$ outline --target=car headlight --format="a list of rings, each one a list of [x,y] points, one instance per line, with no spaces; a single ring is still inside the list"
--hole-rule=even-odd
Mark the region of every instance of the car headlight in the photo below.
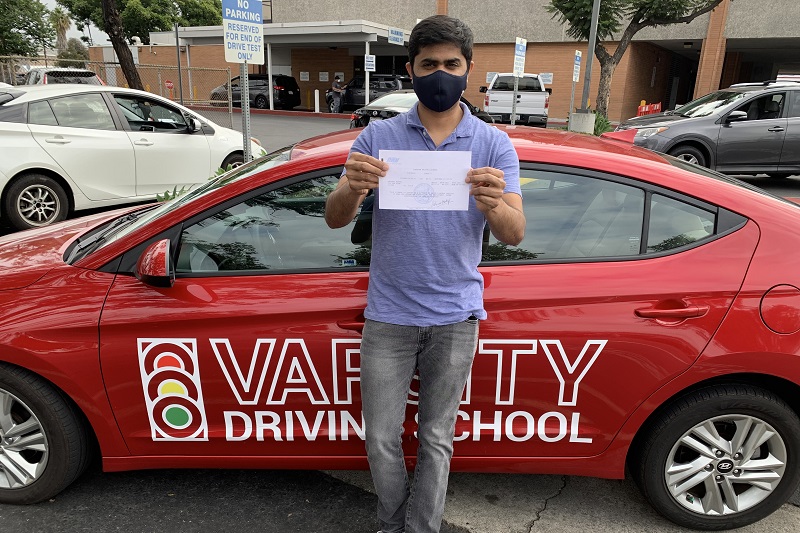
[[[634,141],[639,140],[643,140],[669,129],[668,127],[654,127],[652,128],[642,128],[638,130],[634,138]]]

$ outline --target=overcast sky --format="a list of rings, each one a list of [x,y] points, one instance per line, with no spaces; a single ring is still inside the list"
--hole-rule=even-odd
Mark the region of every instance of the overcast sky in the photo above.
[[[107,34],[98,29],[92,24],[90,29],[85,32],[88,37],[90,32],[94,45],[108,45],[108,38]],[[78,31],[74,23],[74,21],[70,29],[67,33],[67,38],[75,38],[79,39],[84,33]],[[55,0],[41,0],[46,7],[51,10],[58,6]],[[62,7],[66,13],[67,10]]]

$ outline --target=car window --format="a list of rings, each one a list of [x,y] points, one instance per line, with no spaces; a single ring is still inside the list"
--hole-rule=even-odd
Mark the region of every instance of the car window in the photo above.
[[[171,133],[185,131],[187,125],[184,117],[180,110],[145,97],[123,94],[115,94],[114,99],[121,110],[132,130],[137,131],[150,131]]]
[[[736,91],[717,91],[694,100],[682,106],[675,111],[676,115],[691,117],[701,117],[709,115],[719,108],[726,106],[744,98],[747,94]]]
[[[355,78],[348,82],[347,84],[347,88],[354,89],[363,89],[364,87],[364,78]]]
[[[490,90],[503,91],[513,91],[514,84],[514,80],[513,76],[499,76],[495,81]]]
[[[491,234],[482,261],[539,260],[639,255],[642,231],[645,195],[642,189],[610,181],[564,173],[528,170],[522,169],[520,181],[528,230],[519,246],[510,246],[498,241]]]
[[[521,92],[542,92],[542,86],[537,78],[527,77],[520,77],[518,85],[518,90]],[[513,82],[512,87],[513,89]]]
[[[79,84],[102,85],[99,79],[95,73],[91,71],[62,71],[56,70],[46,72],[44,76],[48,84]]]
[[[101,94],[80,94],[76,95],[51,99],[50,103],[59,126],[81,128],[108,130],[116,130],[111,114]]]
[[[788,116],[791,117],[800,117],[800,91],[793,91],[789,92],[789,99],[791,103]]]
[[[28,124],[50,125],[57,126],[58,122],[48,102],[46,101],[40,101],[29,104],[28,113]]]
[[[341,175],[337,173],[312,178],[286,185],[236,204],[185,228],[182,233],[176,265],[177,274],[241,271],[274,271],[333,270],[351,267],[365,267],[369,265],[370,249],[368,240],[360,241],[354,233],[356,222],[335,230],[329,229],[324,220],[324,207],[327,196],[336,186]]]
[[[716,215],[709,211],[657,194],[653,194],[650,203],[650,216],[647,240],[647,252],[661,252],[678,248],[705,238],[714,233]]]
[[[736,108],[735,110],[747,112],[747,121],[756,120],[761,120],[779,118],[782,112],[785,93],[774,93],[755,98],[749,101]]]

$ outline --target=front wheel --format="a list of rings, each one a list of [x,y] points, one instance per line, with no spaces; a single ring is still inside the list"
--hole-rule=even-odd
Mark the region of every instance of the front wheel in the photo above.
[[[239,153],[234,153],[225,158],[221,166],[222,170],[227,170],[230,168],[235,168],[241,166],[244,162],[244,158],[243,154]]]
[[[706,530],[719,530],[743,527],[766,517],[786,502],[796,489],[800,480],[800,419],[788,405],[769,391],[752,386],[731,384],[704,388],[680,398],[657,419],[642,440],[634,443],[630,465],[636,482],[653,507],[667,518],[684,527]]]
[[[0,364],[0,504],[33,504],[52,498],[79,477],[89,463],[89,440],[86,429],[74,407],[65,400],[60,393],[45,381],[22,369],[10,365]]]
[[[266,109],[268,106],[268,101],[266,97],[262,95],[260,95],[255,98],[255,107],[259,109]]]
[[[669,154],[677,158],[696,165],[704,167],[708,167],[707,159],[704,153],[699,149],[690,145],[681,145],[669,151]]]
[[[68,211],[68,198],[63,188],[53,178],[40,174],[27,174],[16,180],[9,188],[3,208],[8,221],[14,228],[21,230],[45,226],[65,219]]]

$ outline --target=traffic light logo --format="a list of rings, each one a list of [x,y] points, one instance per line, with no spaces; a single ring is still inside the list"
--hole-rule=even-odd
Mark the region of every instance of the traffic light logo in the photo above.
[[[196,339],[138,339],[139,363],[144,394],[151,430],[151,436],[154,441],[208,441],[208,426],[204,406],[199,372]]]

